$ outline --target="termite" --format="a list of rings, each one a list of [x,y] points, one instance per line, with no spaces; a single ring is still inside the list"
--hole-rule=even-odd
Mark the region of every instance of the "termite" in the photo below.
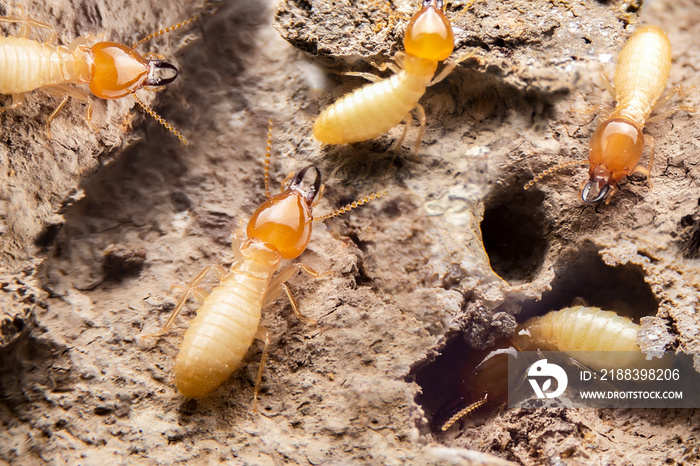
[[[449,416],[439,427],[441,431],[446,431],[456,422],[478,409],[484,407],[496,408],[507,403],[508,391],[508,355],[516,351],[561,351],[567,353],[576,352],[575,356],[578,362],[595,370],[623,365],[628,368],[641,367],[656,367],[660,360],[648,361],[636,342],[640,326],[630,319],[598,308],[582,306],[574,306],[530,319],[519,325],[512,337],[499,343],[494,349],[478,352],[469,357],[463,369],[459,389],[461,397],[457,402],[450,402],[436,417],[439,422]],[[617,352],[607,357],[599,352]],[[585,352],[597,352],[592,356]],[[624,360],[620,360],[620,354],[624,354]],[[452,407],[459,405],[457,411]]]
[[[254,411],[257,406],[257,398],[270,339],[266,329],[259,327],[262,309],[276,298],[282,289],[286,292],[295,315],[303,321],[314,324],[314,320],[302,316],[285,282],[301,269],[316,278],[321,275],[305,265],[298,263],[289,266],[273,278],[282,261],[294,259],[301,255],[309,243],[313,222],[335,217],[381,196],[386,192],[375,193],[320,217],[313,217],[312,210],[322,196],[321,172],[313,164],[288,177],[282,185],[281,193],[271,197],[269,187],[269,165],[272,146],[272,128],[270,123],[267,139],[264,176],[267,199],[252,215],[244,231],[240,229],[233,236],[233,248],[237,258],[228,271],[220,265],[206,267],[189,285],[159,334],[167,332],[191,294],[202,302],[183,339],[174,366],[175,383],[180,393],[189,398],[199,398],[208,395],[224,382],[241,363],[254,339],[262,339],[264,346],[254,392]],[[199,285],[210,271],[215,272],[221,282],[208,295]],[[305,177],[313,171],[314,177],[307,187],[302,187]]]
[[[131,94],[143,110],[176,136],[183,143],[188,144],[184,136],[138,98],[136,91],[142,88],[152,88],[167,85],[177,78],[178,68],[156,56],[138,54],[135,48],[149,40],[192,23],[200,15],[195,15],[189,19],[146,36],[131,47],[119,43],[102,41],[89,45],[90,36],[86,35],[79,37],[66,46],[55,45],[57,34],[50,25],[32,19],[9,17],[0,17],[0,22],[22,24],[18,37],[0,37],[0,94],[12,94],[12,104],[0,107],[0,112],[13,109],[24,103],[24,94],[39,89],[51,95],[64,98],[47,119],[46,128],[50,137],[49,124],[71,97],[87,103],[86,120],[89,125],[96,129],[92,122],[92,100],[89,93],[73,86],[87,84],[93,96],[103,99],[118,99]],[[43,42],[29,38],[32,26],[50,31],[49,37]]]
[[[623,177],[637,173],[645,175],[649,181],[654,158],[654,137],[643,133],[644,124],[664,119],[679,109],[693,111],[691,107],[680,107],[672,109],[650,118],[652,111],[668,101],[674,94],[682,92],[682,87],[678,86],[661,98],[669,77],[671,65],[671,45],[666,35],[658,26],[640,26],[630,37],[619,54],[614,79],[614,88],[608,87],[617,104],[611,114],[598,126],[591,139],[589,147],[589,180],[581,185],[580,194],[583,202],[594,203],[605,199],[607,204],[617,189],[616,185]],[[525,189],[530,187],[543,177],[561,168],[577,164],[585,164],[586,161],[566,162],[542,172],[527,184]],[[645,144],[650,148],[649,161],[646,167],[639,163]]]
[[[395,64],[387,63],[378,68],[382,71],[388,68],[395,73],[389,79],[383,79],[368,73],[347,73],[364,77],[373,82],[342,97],[323,111],[312,126],[315,139],[327,144],[344,144],[368,140],[383,134],[403,120],[405,124],[402,135],[397,144],[395,152],[400,148],[411,120],[411,111],[416,108],[420,127],[413,153],[418,152],[425,128],[425,111],[418,102],[428,87],[444,79],[457,64],[449,62],[438,76],[434,77],[439,61],[446,60],[452,53],[454,46],[454,38],[450,22],[443,13],[443,0],[423,0],[421,9],[411,18],[406,30],[403,43],[405,52],[399,52],[394,56]]]

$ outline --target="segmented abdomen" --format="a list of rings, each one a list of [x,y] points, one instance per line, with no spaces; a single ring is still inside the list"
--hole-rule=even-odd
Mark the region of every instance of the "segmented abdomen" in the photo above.
[[[543,349],[549,349],[557,351],[639,351],[636,341],[639,326],[627,318],[618,316],[615,312],[580,306],[575,306],[530,319],[523,324],[523,328],[530,332],[531,344]]]
[[[642,26],[635,31],[623,48],[618,58],[614,81],[617,104],[615,113],[632,119],[642,126],[650,114],[653,106],[659,98],[664,90],[670,73],[671,63],[671,46],[665,33],[659,28],[655,26]]]
[[[326,144],[343,144],[368,140],[383,134],[396,125],[417,105],[433,75],[424,76],[411,74],[402,71],[387,79],[367,85],[343,97],[324,110],[314,123],[313,132],[316,139]]]
[[[3,37],[0,41],[0,94],[19,94],[31,91],[45,86],[75,82],[75,71],[76,67],[74,55],[64,48],[42,43],[25,38]]]
[[[186,333],[176,359],[174,371],[178,390],[187,397],[195,398],[207,395],[225,381],[240,364],[252,343],[259,325],[263,300],[271,276],[276,268],[267,263],[245,259],[235,264],[219,285],[210,293],[201,306]]]
[[[519,350],[530,351],[539,350],[562,351],[568,353],[575,352],[574,357],[584,364],[596,370],[606,368],[623,367],[627,368],[642,367],[649,368],[662,367],[668,362],[657,359],[648,362],[645,354],[641,352],[636,342],[639,326],[629,318],[618,316],[615,312],[581,306],[575,306],[530,319],[521,325],[511,340]],[[600,352],[611,352],[606,354]]]

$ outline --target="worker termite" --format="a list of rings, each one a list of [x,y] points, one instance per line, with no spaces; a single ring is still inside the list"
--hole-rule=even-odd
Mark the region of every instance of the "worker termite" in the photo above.
[[[102,99],[118,99],[131,94],[142,109],[187,145],[184,136],[138,98],[136,91],[142,88],[154,88],[174,82],[179,72],[175,66],[151,54],[143,56],[133,49],[151,39],[189,24],[196,20],[199,14],[189,19],[146,36],[132,47],[114,42],[99,41],[90,46],[91,36],[87,35],[79,37],[66,46],[55,45],[57,34],[50,25],[29,18],[0,17],[0,22],[22,24],[18,37],[0,37],[0,94],[12,94],[12,104],[0,107],[0,111],[6,111],[17,107],[24,102],[24,94],[39,89],[51,95],[64,98],[47,119],[46,128],[50,137],[49,125],[58,112],[64,107],[70,97],[87,103],[86,120],[91,127],[95,128],[91,121],[92,115],[92,101],[89,93],[73,85],[88,85],[91,94]],[[33,27],[51,31],[45,42],[29,38]]]
[[[454,46],[454,38],[450,22],[443,14],[443,0],[423,0],[422,7],[410,20],[404,36],[404,52],[398,52],[395,57],[396,64],[388,63],[380,67],[382,71],[388,68],[396,74],[385,80],[368,73],[348,73],[362,76],[374,82],[346,95],[325,109],[319,116],[312,127],[315,139],[328,144],[344,144],[372,139],[384,133],[405,119],[405,124],[402,135],[397,144],[396,151],[400,148],[411,120],[411,112],[415,107],[421,127],[413,151],[417,154],[425,127],[425,111],[418,102],[428,87],[444,79],[455,67],[456,63],[447,63],[441,73],[434,77],[439,61],[446,60],[452,53]]]
[[[281,290],[285,291],[297,317],[307,322],[316,322],[301,315],[285,282],[301,269],[316,278],[321,275],[298,262],[286,268],[273,278],[283,259],[295,259],[303,253],[309,242],[313,222],[335,217],[385,194],[375,193],[323,216],[313,217],[312,210],[322,195],[321,173],[317,167],[310,165],[285,180],[280,194],[270,196],[268,177],[272,135],[270,126],[268,134],[264,176],[267,199],[252,215],[245,230],[241,229],[234,234],[233,245],[236,259],[228,272],[220,265],[206,267],[187,287],[159,335],[169,330],[191,294],[201,301],[197,314],[184,336],[174,367],[176,385],[180,393],[189,398],[199,398],[209,394],[225,381],[241,363],[254,339],[264,340],[264,347],[254,391],[254,410],[269,343],[268,331],[259,327],[262,308],[273,301]],[[199,285],[210,271],[214,271],[221,282],[208,295]],[[306,189],[301,185],[309,172],[314,172],[314,178]]]
[[[616,185],[623,177],[639,172],[649,179],[654,157],[654,137],[642,133],[645,124],[665,118],[679,109],[693,111],[691,107],[680,107],[672,109],[650,118],[651,112],[666,102],[676,93],[683,90],[679,85],[665,96],[661,97],[670,73],[671,63],[671,47],[666,34],[657,26],[641,26],[633,33],[619,54],[614,80],[614,88],[609,89],[617,103],[613,111],[598,127],[591,138],[589,149],[589,180],[581,186],[581,197],[584,202],[594,203],[603,200],[607,203],[617,189]],[[566,162],[542,172],[526,185],[526,190],[543,177],[561,168],[577,164],[585,164],[585,161]],[[641,166],[640,160],[645,144],[650,147],[648,166]]]
[[[619,316],[614,312],[591,307],[575,306],[532,318],[518,326],[512,337],[500,343],[494,348],[472,354],[464,366],[459,387],[460,399],[449,403],[436,417],[441,431],[446,431],[456,422],[478,409],[484,407],[496,408],[507,403],[508,395],[508,355],[516,351],[561,351],[569,354],[574,352],[578,362],[595,370],[623,365],[628,368],[641,367],[657,367],[659,359],[648,361],[636,342],[640,326],[628,318]],[[599,352],[616,352],[607,357]],[[620,360],[620,354],[624,354],[624,361]]]

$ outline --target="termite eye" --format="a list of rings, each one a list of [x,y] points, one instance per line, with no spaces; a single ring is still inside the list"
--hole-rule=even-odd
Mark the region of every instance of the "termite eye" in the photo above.
[[[434,61],[439,61],[447,59],[453,51],[454,45],[454,37],[450,23],[444,14],[441,9],[437,8],[430,3],[424,2],[424,7],[412,17],[406,31],[404,41],[404,49],[407,54]]]
[[[310,206],[304,197],[296,190],[290,188],[283,193],[274,196],[261,205],[254,213],[247,225],[247,237],[257,239],[273,247],[286,259],[292,259],[298,257],[305,249],[310,239],[313,218]]]
[[[149,68],[148,76],[145,82],[145,85],[150,86],[163,86],[172,83],[177,78],[179,71],[175,66],[167,62],[160,60],[149,60],[148,64]],[[161,76],[161,70],[169,70],[169,76]]]
[[[91,47],[94,64],[94,73],[89,86],[92,93],[99,98],[108,99],[120,98],[134,92],[143,86],[149,74],[149,62],[132,49],[121,44],[110,42],[99,42]]]

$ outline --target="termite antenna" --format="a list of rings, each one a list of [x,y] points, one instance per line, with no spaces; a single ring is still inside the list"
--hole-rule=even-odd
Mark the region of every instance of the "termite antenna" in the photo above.
[[[137,42],[131,47],[134,49],[140,45],[151,40],[156,37],[174,31],[190,24],[197,20],[201,16],[201,12],[198,12],[189,18],[176,24],[157,31],[148,35]]]
[[[189,143],[185,137],[176,129],[169,123],[163,118],[150,108],[138,98],[138,97],[135,93],[131,95],[133,95],[136,101],[147,114],[153,118],[169,131],[175,135],[184,145],[188,145]]]
[[[441,426],[440,430],[444,432],[448,430],[452,425],[464,417],[465,417],[486,403],[488,398],[488,394],[487,394],[479,400],[470,404],[455,414],[449,419]]]
[[[575,165],[581,165],[589,163],[588,160],[579,160],[575,161],[564,162],[543,171],[538,174],[524,186],[524,191],[530,188],[543,178],[552,174],[555,172],[567,167]]]
[[[268,121],[268,127],[266,148],[264,166],[264,180],[266,197],[269,199],[271,197],[270,193],[269,184],[269,173],[270,161],[272,149],[272,138],[273,122],[271,118]]]
[[[327,219],[336,217],[365,204],[372,200],[376,199],[382,196],[387,194],[388,191],[384,190],[386,191],[376,192],[371,194],[360,200],[357,200],[338,209],[332,212],[322,216],[313,218],[314,221],[322,221]]]

